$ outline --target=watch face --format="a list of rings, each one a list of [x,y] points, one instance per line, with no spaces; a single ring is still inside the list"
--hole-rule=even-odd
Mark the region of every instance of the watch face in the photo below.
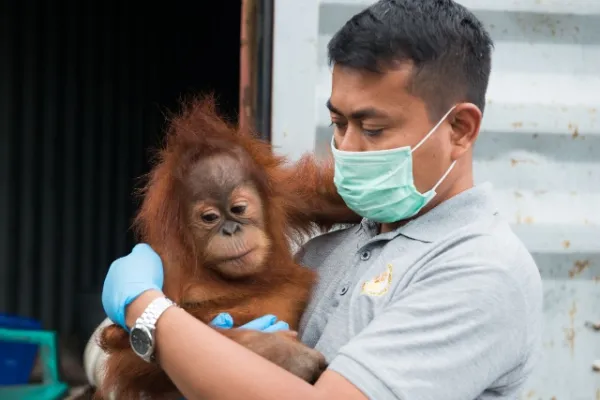
[[[132,347],[134,351],[140,355],[145,356],[150,352],[152,345],[150,332],[143,328],[135,327],[131,330],[130,337],[130,342]]]

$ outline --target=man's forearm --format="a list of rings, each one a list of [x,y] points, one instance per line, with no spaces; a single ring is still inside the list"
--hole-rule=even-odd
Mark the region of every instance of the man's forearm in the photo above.
[[[174,307],[164,312],[157,324],[156,334],[157,346],[157,356],[161,365],[187,400],[200,399],[224,399],[239,400],[241,393],[246,400],[291,399],[307,400],[325,398],[321,391],[297,377],[220,334],[182,310]],[[130,327],[149,303],[155,298],[161,296],[160,292],[145,292],[128,307],[127,323]]]

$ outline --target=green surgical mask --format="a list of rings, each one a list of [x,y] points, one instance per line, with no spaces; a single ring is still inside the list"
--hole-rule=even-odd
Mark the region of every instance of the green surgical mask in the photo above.
[[[331,144],[335,166],[334,182],[339,193],[348,207],[361,216],[380,223],[390,223],[399,221],[412,217],[420,211],[435,197],[437,188],[444,180],[455,165],[455,160],[432,189],[424,193],[420,193],[414,185],[412,155],[437,129],[455,107],[452,107],[423,139],[413,149],[409,146],[386,150],[377,151],[355,152],[342,151],[335,148],[333,139]]]

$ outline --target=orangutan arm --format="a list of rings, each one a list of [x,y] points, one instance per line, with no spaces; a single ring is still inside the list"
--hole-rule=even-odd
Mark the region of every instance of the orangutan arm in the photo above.
[[[331,159],[319,161],[311,154],[305,154],[300,160],[285,168],[279,180],[281,184],[285,189],[284,195],[289,196],[288,211],[292,223],[300,226],[307,221],[314,222],[321,226],[329,227],[335,224],[354,223],[360,222],[361,217],[347,207],[334,185],[334,167]]]
[[[156,330],[157,356],[161,365],[187,399],[226,399],[239,400],[241,395],[246,399],[280,399],[323,400],[327,399],[368,400],[359,389],[340,375],[333,371],[325,371],[314,385],[308,383],[259,356],[231,340],[228,340],[182,310],[172,307],[165,312],[158,321]],[[154,298],[163,295],[159,292],[147,291],[136,299],[128,308],[126,318],[128,324],[132,324]],[[291,342],[293,338],[284,338]]]

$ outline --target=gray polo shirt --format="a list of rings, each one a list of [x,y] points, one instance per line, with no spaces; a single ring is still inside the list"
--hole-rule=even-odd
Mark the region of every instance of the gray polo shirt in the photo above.
[[[491,185],[485,184],[462,193],[393,232],[377,234],[377,225],[365,219],[360,225],[328,233],[310,240],[300,251],[300,262],[319,272],[320,280],[301,322],[300,335],[302,341],[322,352],[330,364],[329,368],[339,373],[360,389],[369,399],[439,400],[516,399],[539,354],[542,317],[542,285],[540,275],[532,257],[498,212],[492,201]]]

